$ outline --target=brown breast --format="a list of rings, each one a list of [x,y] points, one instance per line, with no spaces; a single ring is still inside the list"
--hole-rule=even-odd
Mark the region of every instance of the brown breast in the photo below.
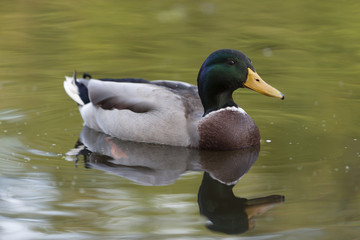
[[[198,129],[199,137],[199,148],[209,150],[227,150],[243,148],[260,144],[260,134],[258,128],[252,118],[240,108],[229,107],[215,112],[210,113],[203,118],[199,123]]]

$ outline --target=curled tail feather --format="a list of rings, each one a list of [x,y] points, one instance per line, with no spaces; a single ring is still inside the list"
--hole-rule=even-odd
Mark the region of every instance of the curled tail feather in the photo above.
[[[65,76],[64,87],[64,88],[66,92],[69,96],[71,98],[77,103],[80,105],[84,105],[90,101],[88,96],[88,92],[86,84],[83,83],[82,79],[77,79],[76,76],[76,70],[75,70],[72,77]],[[85,80],[83,81],[87,81],[89,80]]]

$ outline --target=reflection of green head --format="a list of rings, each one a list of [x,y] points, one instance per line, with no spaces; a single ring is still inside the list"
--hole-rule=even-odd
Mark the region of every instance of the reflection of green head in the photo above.
[[[227,216],[223,217],[225,218],[217,217],[216,222],[212,221],[212,223],[205,226],[209,229],[213,231],[220,232],[228,234],[240,234],[245,232],[249,230],[249,222],[248,217],[245,212],[241,212],[244,214],[235,215],[234,218],[230,218]]]
[[[253,217],[264,213],[271,208],[276,205],[284,202],[284,196],[278,195],[272,195],[264,197],[249,199],[241,198],[234,195],[232,190],[235,185],[227,185],[212,178],[209,173],[205,172],[203,178],[198,195],[198,201],[200,213],[208,218],[212,222],[206,226],[211,230],[228,234],[240,234],[254,227],[252,219]]]

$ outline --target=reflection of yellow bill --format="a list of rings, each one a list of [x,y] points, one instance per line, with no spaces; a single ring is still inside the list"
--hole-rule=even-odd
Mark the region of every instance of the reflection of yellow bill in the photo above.
[[[284,99],[284,95],[279,91],[270,85],[265,82],[257,73],[248,68],[248,76],[246,81],[244,84],[244,86],[255,91],[264,95],[279,98]]]

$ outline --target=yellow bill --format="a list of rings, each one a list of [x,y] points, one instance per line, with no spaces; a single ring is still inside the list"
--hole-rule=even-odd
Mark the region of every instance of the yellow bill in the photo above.
[[[264,95],[274,97],[279,98],[283,100],[284,99],[284,95],[279,91],[270,85],[265,82],[257,73],[248,68],[248,76],[246,82],[244,83],[244,87],[246,87]]]

